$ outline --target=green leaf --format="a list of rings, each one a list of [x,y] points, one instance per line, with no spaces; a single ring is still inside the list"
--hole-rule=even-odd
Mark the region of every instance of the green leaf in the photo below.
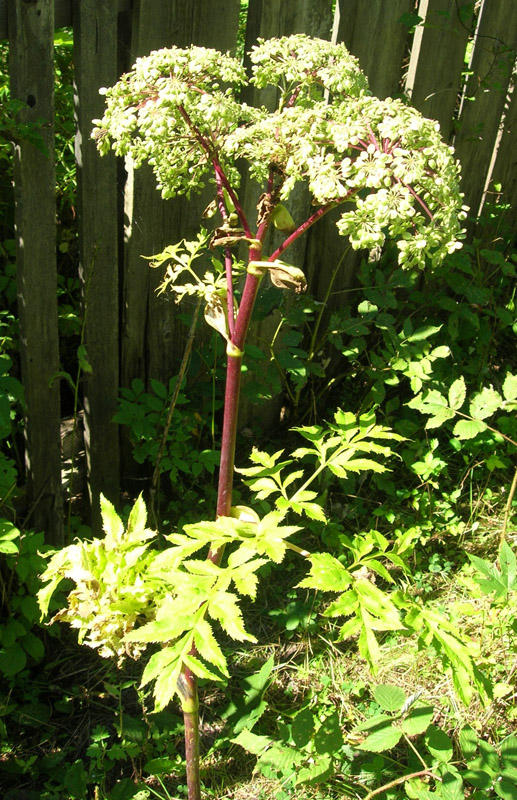
[[[517,375],[510,374],[509,372],[506,376],[502,387],[505,400],[509,402],[517,402]]]
[[[428,728],[434,716],[434,709],[430,706],[416,706],[418,707],[413,707],[400,723],[400,727],[407,735],[412,736],[424,733]]]
[[[441,796],[444,800],[464,800],[465,796],[463,781],[459,773],[452,767],[450,767],[446,772],[442,773]]]
[[[316,733],[314,739],[315,750],[320,754],[335,754],[343,745],[344,740],[339,721],[338,711],[334,711],[324,719]]]
[[[45,653],[45,648],[43,642],[37,636],[30,632],[29,632],[19,640],[20,642],[26,652],[37,661],[40,661],[43,657]]]
[[[502,575],[504,576],[505,582],[509,591],[517,588],[516,582],[517,572],[517,564],[516,557],[513,551],[506,541],[501,546],[499,557],[499,563]]]
[[[374,752],[381,752],[393,749],[398,743],[402,736],[402,731],[390,725],[383,726],[372,732],[358,747],[358,749]]]
[[[140,686],[144,686],[164,673],[165,670],[169,670],[169,675],[171,675],[170,669],[177,669],[176,680],[181,668],[181,661],[179,660],[181,655],[181,650],[176,646],[164,648],[151,656],[143,672]],[[173,693],[175,688],[174,684]]]
[[[176,761],[168,757],[157,757],[146,762],[143,768],[145,772],[151,775],[158,775],[173,772],[176,767]]]
[[[471,726],[467,724],[460,730],[458,738],[461,752],[465,760],[467,760],[474,756],[477,750],[478,738],[477,734]]]
[[[500,394],[492,388],[485,387],[471,399],[469,406],[469,412],[472,417],[477,420],[483,420],[488,418],[501,409],[503,404],[503,400]]]
[[[409,342],[413,342],[425,340],[439,332],[443,326],[442,325],[438,326],[427,325],[419,328],[407,337],[404,337],[404,341]]]
[[[449,406],[455,410],[459,410],[465,401],[466,393],[466,386],[464,378],[462,376],[451,385],[448,395]]]
[[[239,733],[239,735],[230,741],[239,745],[248,752],[258,756],[262,754],[274,741],[268,737],[255,734],[248,730],[244,730]]]
[[[433,724],[428,728],[425,738],[426,745],[430,753],[442,763],[447,763],[452,759],[453,753],[453,746],[449,737],[439,728]]]
[[[493,779],[493,775],[485,770],[475,767],[473,768],[469,766],[463,773],[463,779],[478,789],[487,789],[492,783]]]
[[[399,712],[402,708],[406,700],[406,693],[399,687],[392,684],[382,684],[376,686],[373,693],[376,701],[380,707],[387,711],[394,712]]]
[[[453,432],[456,437],[462,440],[468,440],[473,438],[481,432],[485,431],[487,427],[485,423],[477,420],[459,420],[454,427]]]
[[[100,498],[101,514],[103,524],[103,528],[106,534],[105,541],[107,549],[112,549],[119,544],[124,531],[123,523],[117,514],[113,505],[110,501],[101,494]]]
[[[517,734],[513,733],[504,739],[500,746],[501,759],[505,768],[511,766],[517,768]]]
[[[377,618],[372,625],[376,630],[398,630],[404,628],[399,611],[388,595],[369,581],[361,578],[354,581],[354,588],[361,606]]]
[[[16,642],[5,649],[0,654],[0,671],[7,677],[11,677],[19,673],[25,668],[27,661],[27,657],[25,652],[20,643]]]
[[[208,607],[208,612],[211,617],[218,620],[221,626],[232,638],[238,641],[246,641],[257,642],[256,638],[245,630],[242,618],[242,613],[238,605],[237,597],[233,593],[219,591],[209,602]]]
[[[194,635],[194,641],[199,654],[206,660],[218,668],[225,676],[229,676],[226,659],[217,641],[214,636],[210,624],[204,619],[199,619],[197,622]]]
[[[294,743],[297,748],[302,748],[306,746],[311,739],[315,724],[313,713],[308,708],[304,708],[294,716],[292,724],[291,733]]]
[[[310,574],[297,585],[300,588],[310,588],[318,590],[339,592],[344,590],[352,583],[352,579],[349,573],[341,563],[331,555],[327,553],[318,553],[308,557],[311,564]]]
[[[187,667],[199,678],[216,681],[221,681],[221,676],[208,668],[205,664],[200,661],[200,659],[192,655],[184,655],[182,661],[183,664]],[[225,675],[228,675],[227,671]]]
[[[328,780],[334,773],[331,756],[327,754],[320,754],[309,766],[305,766],[298,769],[295,782],[295,786],[303,784],[319,784]]]
[[[504,777],[500,777],[494,784],[494,790],[497,796],[505,800],[517,800],[517,787],[514,781],[512,781]]]
[[[84,344],[78,346],[77,353],[78,363],[80,368],[84,373],[89,374],[93,373],[93,369],[88,359],[86,347]]]

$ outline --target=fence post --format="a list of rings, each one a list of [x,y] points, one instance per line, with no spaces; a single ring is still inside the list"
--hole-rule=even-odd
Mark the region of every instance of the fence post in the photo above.
[[[464,0],[420,0],[419,13],[424,19],[424,28],[418,27],[415,33],[406,83],[406,89],[414,106],[425,116],[439,121],[444,139],[449,140],[452,132],[454,112],[462,85],[462,73],[465,67],[464,59],[468,39],[473,22],[473,4]]]
[[[60,420],[59,381],[54,378],[59,369],[55,210],[54,116],[54,66],[53,62],[54,0],[39,0],[29,3],[18,0],[10,0],[8,7],[9,16],[11,95],[23,103],[19,116],[20,122],[33,125],[40,139],[39,147],[22,138],[16,143],[14,161],[18,304],[22,374],[26,399],[26,466],[29,496],[35,528],[44,531],[48,542],[58,545],[63,543],[63,513],[61,493]]]
[[[119,309],[117,167],[115,157],[112,153],[101,159],[91,138],[92,120],[103,116],[104,100],[98,88],[112,85],[117,79],[117,3],[99,3],[94,0],[83,0],[75,6],[74,45],[77,131],[75,148],[77,165],[80,274],[83,295],[84,337],[86,356],[92,371],[85,373],[84,407],[85,411],[85,438],[90,498],[92,506],[92,523],[95,529],[100,525],[99,496],[101,492],[114,502],[119,497],[119,447],[118,426],[112,421],[117,407],[119,380]]]
[[[170,297],[155,294],[163,275],[157,270],[151,270],[142,257],[159,252],[167,245],[194,236],[198,229],[200,215],[214,193],[211,188],[206,198],[163,200],[156,188],[156,179],[147,165],[134,171],[129,163],[125,194],[125,237],[122,328],[121,384],[128,387],[136,376],[146,381],[154,378],[166,383],[175,373],[181,361],[185,339],[185,327],[179,322],[179,314]],[[235,48],[239,8],[238,0],[225,3],[223,7],[211,0],[199,0],[195,3],[170,4],[155,0],[135,0],[132,12],[131,61],[161,47],[173,46],[186,47],[192,44],[231,50]],[[133,466],[124,446],[122,454],[124,478],[134,479]]]
[[[465,193],[465,202],[470,206],[472,217],[478,214],[500,126],[501,118],[514,68],[516,55],[515,46],[517,35],[517,17],[513,0],[501,0],[498,4],[485,0],[481,12],[470,69],[472,73],[466,88],[466,100],[460,113],[459,130],[455,144],[457,155],[463,166],[463,186]]]

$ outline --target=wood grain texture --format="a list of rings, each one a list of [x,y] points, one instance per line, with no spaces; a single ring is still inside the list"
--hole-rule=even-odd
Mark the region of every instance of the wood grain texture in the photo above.
[[[60,448],[60,406],[59,381],[54,379],[59,367],[56,254],[54,131],[53,0],[42,0],[29,4],[19,0],[11,0],[9,8],[11,42],[10,55],[11,94],[24,104],[18,118],[20,122],[33,125],[40,139],[39,147],[23,138],[15,144],[14,163],[17,276],[21,363],[26,402],[26,470],[30,502],[34,507],[33,523],[37,530],[43,530],[48,541],[57,545],[63,542]]]
[[[462,85],[462,72],[465,66],[464,59],[468,39],[473,30],[472,5],[465,0],[424,0],[426,11],[420,6],[420,14],[425,18],[424,25],[416,34],[410,60],[406,87],[412,103],[424,116],[438,120],[445,140],[450,140],[454,113],[458,103]]]
[[[455,143],[456,152],[463,166],[463,185],[466,203],[470,206],[472,214],[477,214],[483,194],[485,180],[489,170],[510,83],[515,65],[515,43],[517,39],[517,15],[513,4],[484,1],[470,68],[472,73],[467,85]]]
[[[337,0],[334,28],[334,37],[336,41],[345,43],[350,52],[359,59],[360,66],[367,76],[372,93],[382,99],[399,93],[402,74],[403,61],[408,37],[408,27],[399,21],[402,15],[409,12],[413,5],[412,0],[390,0],[389,4],[381,0],[371,0],[366,4],[360,0]]]
[[[85,326],[84,341],[92,372],[84,376],[85,440],[93,525],[97,530],[100,526],[99,496],[101,492],[114,502],[118,496],[119,486],[119,454],[118,427],[112,420],[117,408],[119,380],[119,280],[118,257],[117,167],[113,153],[101,159],[91,135],[93,119],[102,117],[105,99],[99,94],[99,88],[112,85],[117,79],[117,10],[113,3],[82,0],[75,9],[74,39],[74,56],[77,93],[75,98],[77,126],[75,151],[77,166],[78,194],[77,200],[80,250],[80,268]]]

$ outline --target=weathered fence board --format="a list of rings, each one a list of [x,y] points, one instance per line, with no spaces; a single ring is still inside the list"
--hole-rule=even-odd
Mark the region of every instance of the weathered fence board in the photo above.
[[[488,198],[493,201],[498,195],[504,203],[510,206],[504,217],[504,221],[512,231],[517,231],[517,89],[514,85],[509,101],[499,147],[494,165]],[[500,191],[494,187],[500,184]]]
[[[465,199],[474,215],[478,213],[485,185],[485,180],[491,161],[509,86],[515,66],[515,43],[517,39],[517,17],[514,4],[485,1],[483,5],[470,67],[472,73],[467,84],[464,103],[459,123],[459,131],[455,141],[456,152],[463,166]]]
[[[361,67],[368,77],[371,91],[381,99],[398,94],[400,90],[402,67],[408,36],[408,27],[399,21],[402,15],[409,12],[414,5],[412,0],[393,0],[388,4],[380,0],[370,0],[366,9],[363,0],[337,0],[334,27],[334,40],[344,42],[347,47],[359,60]],[[379,46],[372,46],[372,42],[377,42]]]
[[[156,378],[165,382],[173,375],[181,360],[183,330],[169,298],[157,296],[156,289],[162,277],[161,273],[149,269],[142,257],[158,253],[167,245],[193,235],[197,229],[200,212],[208,205],[206,201],[193,198],[189,203],[182,198],[163,201],[155,187],[155,179],[150,169],[144,167],[135,171],[128,164],[128,179],[125,190],[125,262],[124,269],[122,339],[122,384],[128,386],[134,377]],[[237,0],[216,5],[206,1],[190,4],[176,2],[165,4],[159,0],[147,0],[134,4],[131,52],[132,60],[157,48],[174,45],[182,47],[194,44],[205,46],[218,46],[224,50],[235,50],[239,4]]]
[[[73,25],[75,11],[79,8],[80,3],[75,0],[54,0],[54,28],[69,26]],[[0,0],[0,40],[8,38],[8,4],[11,0]],[[111,5],[116,7],[118,11],[129,10],[131,6],[132,0],[107,0]],[[25,0],[25,2],[32,2],[32,0]],[[106,0],[101,0],[102,4]]]
[[[421,0],[418,13],[424,20],[423,27],[419,26],[415,35],[415,45],[412,50],[406,85],[406,89],[413,105],[421,111],[425,116],[436,119],[440,122],[442,134],[446,140],[450,139],[453,117],[461,88],[465,51],[469,35],[472,31],[472,14],[473,4],[464,0]]]
[[[19,119],[35,125],[41,138],[42,149],[22,139],[15,146],[14,166],[16,211],[18,309],[20,324],[20,350],[27,409],[25,433],[26,437],[26,469],[30,501],[33,505],[33,522],[38,530],[43,530],[49,542],[60,544],[63,536],[61,490],[59,381],[55,377],[59,368],[56,252],[54,129],[54,78],[53,55],[54,17],[53,0],[42,0],[29,4],[19,0],[12,0],[9,4],[11,95],[24,103]]]
[[[102,491],[112,502],[117,498],[119,483],[119,453],[118,426],[112,421],[116,410],[119,387],[119,289],[118,256],[117,167],[113,153],[101,160],[91,136],[92,120],[103,115],[104,99],[99,93],[99,87],[112,85],[118,79],[117,46],[117,8],[115,4],[93,0],[81,0],[75,11],[74,40],[74,56],[76,75],[76,116],[77,120],[76,153],[78,192],[77,200],[80,255],[80,273],[83,294],[84,338],[87,357],[92,365],[92,373],[86,373],[84,396],[86,452],[93,524],[97,525],[100,519],[99,496]]]

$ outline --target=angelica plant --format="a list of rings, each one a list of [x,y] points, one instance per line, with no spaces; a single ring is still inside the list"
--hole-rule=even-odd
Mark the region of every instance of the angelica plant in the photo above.
[[[217,221],[211,233],[201,232],[196,242],[175,244],[153,258],[154,263],[167,266],[163,289],[176,291],[177,298],[196,293],[206,301],[205,319],[227,340],[227,368],[216,520],[204,521],[170,537],[171,547],[151,569],[155,584],[169,575],[169,585],[176,587],[152,620],[125,635],[127,643],[161,642],[167,645],[149,660],[143,681],[156,681],[158,706],[163,706],[176,690],[180,697],[185,717],[189,799],[199,799],[199,781],[196,678],[224,676],[227,664],[206,617],[218,622],[236,640],[253,639],[244,627],[231,584],[241,593],[254,596],[257,570],[266,558],[280,562],[289,536],[300,528],[283,523],[290,506],[286,494],[276,509],[261,520],[252,509],[233,508],[232,494],[241,368],[247,334],[260,283],[267,274],[276,288],[304,291],[306,283],[302,269],[283,260],[289,247],[332,209],[339,208],[338,230],[355,249],[381,247],[388,238],[397,243],[399,264],[405,268],[433,267],[460,245],[465,214],[459,184],[459,168],[452,149],[441,140],[438,123],[426,119],[399,100],[380,100],[369,94],[367,78],[345,46],[298,35],[260,42],[250,50],[251,76],[237,59],[214,50],[199,47],[162,49],[137,60],[133,69],[106,91],[106,112],[93,131],[101,155],[112,151],[131,160],[134,167],[150,164],[163,197],[190,196],[212,184],[215,198],[205,217],[213,212]],[[313,442],[321,440],[329,461],[324,465],[340,476],[349,470],[383,468],[376,460],[355,457],[365,448],[347,441],[339,431],[326,439],[322,431],[314,431]],[[239,100],[242,88],[250,82],[258,88],[275,87],[278,100],[275,110],[251,107]],[[242,165],[260,186],[256,218],[249,217],[239,196]],[[294,222],[287,207],[295,185],[306,185],[313,205],[306,219]],[[317,515],[313,492],[307,489],[291,498],[291,510]],[[272,225],[284,235],[280,244],[266,253],[267,232]],[[210,266],[204,277],[192,269],[192,262],[206,250]],[[390,450],[375,442],[372,433],[366,452],[387,456]],[[246,274],[239,303],[236,299],[235,282],[243,268]],[[190,559],[192,554],[208,544],[208,560]],[[235,547],[222,567],[223,550],[229,543]],[[236,250],[247,253],[242,267]]]

